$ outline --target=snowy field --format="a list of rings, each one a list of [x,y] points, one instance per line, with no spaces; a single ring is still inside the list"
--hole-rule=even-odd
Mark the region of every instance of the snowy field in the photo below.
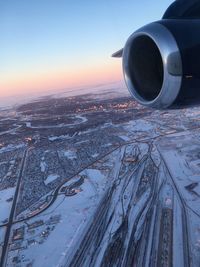
[[[9,215],[10,215],[10,211],[12,206],[12,201],[14,196],[15,190],[15,188],[9,188],[0,191],[0,224],[3,224],[8,221]]]

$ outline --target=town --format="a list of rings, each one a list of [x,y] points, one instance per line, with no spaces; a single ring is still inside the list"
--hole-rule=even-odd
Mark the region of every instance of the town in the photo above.
[[[0,244],[1,266],[25,267],[56,266],[115,266],[130,266],[137,257],[138,266],[151,266],[153,258],[148,252],[151,251],[157,266],[180,266],[189,259],[193,258],[192,267],[199,261],[200,238],[199,197],[200,141],[199,137],[200,125],[200,108],[194,106],[187,109],[159,110],[147,109],[134,102],[129,95],[108,90],[102,93],[96,92],[73,96],[51,97],[42,98],[7,109],[0,109],[0,203],[1,207],[0,218]],[[179,252],[176,257],[174,251]]]

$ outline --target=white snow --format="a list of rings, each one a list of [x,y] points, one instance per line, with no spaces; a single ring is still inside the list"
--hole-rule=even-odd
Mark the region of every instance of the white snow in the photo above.
[[[126,124],[128,125],[124,127],[129,131],[150,131],[154,129],[155,127],[155,125],[151,122],[146,121],[148,120],[139,119],[137,120],[131,121],[128,123]]]
[[[97,183],[101,183],[101,181],[104,177],[105,179],[104,175],[100,170],[96,169],[87,169],[86,172],[87,175],[91,180],[96,182]]]
[[[26,126],[27,128],[31,128],[31,123],[30,122],[26,122]]]
[[[49,141],[53,141],[60,140],[70,139],[72,137],[68,135],[62,135],[60,136],[54,136],[48,137]]]
[[[83,116],[79,115],[74,116],[76,117],[76,118],[81,120],[81,122],[75,124],[77,124],[84,123],[88,121],[88,119]],[[73,125],[75,125],[74,123]]]
[[[30,123],[32,122],[26,122],[26,127],[34,129],[44,129],[53,128],[51,129],[55,128],[70,127],[75,127],[73,126],[78,125],[84,123],[88,121],[88,119],[80,115],[76,115],[71,117],[76,120],[74,121],[74,123],[63,123],[55,125],[44,125],[34,126]],[[79,120],[77,120],[75,119],[77,119]]]
[[[128,136],[124,135],[120,135],[119,137],[125,141],[130,141],[130,138]]]
[[[0,149],[0,153],[8,152],[18,149],[25,147],[25,144],[21,144],[17,145],[10,144],[10,145],[4,147]]]
[[[99,155],[99,153],[95,153],[91,156],[94,158],[98,157]]]
[[[67,150],[69,151],[64,151],[64,156],[67,157],[67,158],[72,160],[77,158],[76,152],[75,151]]]
[[[104,145],[101,146],[103,147],[107,147],[112,146],[112,143],[108,143]]]
[[[48,175],[44,182],[45,182],[46,185],[50,183],[60,177],[58,174],[52,174]]]
[[[20,125],[15,125],[17,124],[13,125],[13,126],[17,126],[16,127],[6,131],[0,132],[0,135],[4,135],[9,133],[13,135],[16,134],[16,130],[17,130],[22,126]]]
[[[68,186],[80,179],[80,176],[86,176],[82,185],[80,185],[80,192],[73,196],[69,197],[65,197],[65,195],[59,193],[56,200],[45,212],[38,215],[37,220],[44,220],[44,222],[48,221],[51,215],[61,215],[61,219],[59,223],[57,223],[54,229],[43,243],[39,244],[37,242],[40,238],[40,234],[49,225],[45,224],[42,226],[37,228],[33,236],[28,232],[26,230],[25,238],[28,239],[34,238],[36,240],[35,244],[28,246],[25,253],[25,259],[34,260],[34,266],[41,267],[46,266],[50,267],[57,266],[69,266],[65,263],[73,256],[77,249],[86,232],[93,221],[94,213],[101,202],[102,198],[109,187],[107,183],[111,183],[108,177],[108,173],[105,175],[97,169],[87,169],[87,171],[83,171],[79,176],[75,177],[64,184],[63,186]],[[105,161],[106,167],[110,161],[112,168],[116,169],[112,164],[116,163],[119,166],[118,162],[119,154],[122,155],[121,151],[115,151],[109,156],[107,156]],[[58,177],[56,174],[48,176],[49,181]],[[27,221],[30,224],[36,220],[35,217]],[[17,225],[19,228],[23,223]]]
[[[188,207],[195,212],[200,215],[199,210],[199,202],[200,188],[199,184],[191,191],[186,188],[188,186],[193,183],[199,183],[200,177],[199,172],[200,174],[200,166],[198,166],[198,160],[192,160],[187,158],[188,155],[195,155],[195,153],[199,153],[199,142],[196,137],[192,133],[188,134],[189,133],[184,132],[164,138],[158,143],[157,147],[161,153],[168,167],[169,171],[172,176],[175,183],[178,189],[181,193]],[[179,145],[181,143],[183,145],[181,149]]]
[[[10,212],[11,207],[12,205],[12,201],[7,202],[7,200],[13,197],[14,196],[15,188],[10,188],[2,190],[0,192],[0,224],[2,224],[4,220],[8,219]]]
[[[76,145],[84,144],[89,142],[89,140],[85,140],[77,142],[76,141]]]
[[[5,233],[6,231],[6,227],[0,227],[0,248],[2,244],[3,245]],[[1,256],[1,248],[0,250],[0,258]]]
[[[47,165],[45,161],[41,161],[40,166],[41,172],[45,172],[47,167]]]
[[[72,197],[65,198],[64,195],[59,195],[56,201],[48,210],[46,215],[42,214],[36,218],[39,220],[42,219],[44,220],[49,218],[51,214],[62,214],[62,217],[60,223],[58,223],[45,242],[39,245],[35,245],[29,246],[26,250],[26,258],[34,259],[34,265],[38,267],[49,266],[60,266],[60,265],[67,255],[72,255],[75,250],[77,245],[82,237],[83,230],[86,228],[96,207],[97,203],[96,193],[93,188],[89,181],[85,181],[83,188],[83,191]],[[36,219],[32,219],[28,222],[34,221]]]

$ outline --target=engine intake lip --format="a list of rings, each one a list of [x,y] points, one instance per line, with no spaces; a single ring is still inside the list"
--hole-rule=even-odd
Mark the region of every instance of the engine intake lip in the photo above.
[[[137,101],[143,105],[159,109],[166,108],[173,104],[177,97],[181,88],[182,80],[182,63],[181,56],[176,40],[172,34],[165,26],[158,22],[154,22],[145,26],[134,33],[130,36],[127,42],[123,51],[123,71],[126,84],[131,94]],[[143,39],[145,40],[145,37],[149,42],[152,50],[153,49],[158,57],[161,57],[158,59],[160,66],[159,75],[163,81],[155,83],[161,87],[156,89],[152,87],[152,94],[149,98],[145,95],[145,91],[137,85],[142,83],[142,81],[137,82],[138,77],[140,78],[145,76],[141,73],[135,78],[131,70],[130,63],[132,56],[134,52],[134,46]],[[153,73],[152,80],[155,76]],[[148,64],[147,68],[148,69],[150,65]],[[155,82],[151,84],[154,86]],[[147,82],[151,82],[150,80]]]

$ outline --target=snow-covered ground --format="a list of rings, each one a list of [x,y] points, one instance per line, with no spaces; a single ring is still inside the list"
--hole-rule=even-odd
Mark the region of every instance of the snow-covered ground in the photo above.
[[[161,152],[166,163],[173,178],[187,205],[192,210],[200,216],[199,206],[200,190],[200,183],[199,185],[200,177],[199,152],[199,146],[198,133],[185,133],[173,134],[163,139],[158,143],[158,147]]]
[[[10,134],[15,134],[17,130],[22,126],[20,125],[16,126],[18,125],[12,125],[15,127],[9,130],[0,132],[0,137],[1,135]]]
[[[105,187],[105,177],[99,174],[99,178],[94,176],[94,175],[90,178],[85,180],[81,188],[80,192],[72,197],[66,197],[63,195],[58,196],[56,202],[49,208],[47,212],[38,216],[37,215],[37,220],[47,221],[51,215],[60,214],[61,218],[60,222],[56,225],[54,230],[51,232],[46,241],[38,246],[37,243],[31,246],[26,249],[25,258],[30,260],[34,260],[34,265],[38,267],[47,266],[61,266],[64,259],[68,256],[72,255],[74,250],[77,248],[77,245],[82,238],[84,229],[86,229],[92,218],[95,210],[102,196],[96,194],[96,184],[98,178],[98,186],[102,189],[98,192],[104,193]],[[45,230],[47,225],[43,225],[40,229],[38,236],[34,234],[35,240],[40,239],[40,233]],[[26,238],[29,239],[34,238],[29,234],[27,232]],[[36,219],[32,219],[27,222],[30,224],[36,220]],[[91,171],[87,170],[91,175]],[[57,241],[59,237],[59,243]],[[92,179],[95,181],[90,181]],[[55,243],[57,244],[55,247]]]
[[[63,266],[62,264],[66,262],[66,258],[68,259],[73,256],[74,253],[77,249],[77,244],[83,240],[85,234],[92,222],[98,206],[109,187],[113,178],[113,173],[102,171],[94,168],[92,169],[88,169],[80,173],[79,177],[74,178],[64,184],[63,187],[72,185],[80,180],[80,177],[84,177],[84,181],[76,187],[78,189],[76,194],[72,196],[64,196],[66,195],[60,192],[55,201],[47,210],[36,217],[28,220],[26,225],[30,225],[36,221],[42,221],[45,223],[34,230],[34,235],[26,227],[25,238],[25,242],[27,245],[27,240],[36,240],[24,251],[25,261],[34,261],[34,266],[41,267],[46,266],[50,267],[59,266]],[[119,156],[122,155],[118,152],[114,152],[105,159],[105,166],[112,168],[114,168],[114,164],[117,164]],[[47,227],[52,227],[48,222],[51,217],[56,215],[60,216],[60,220],[53,227],[54,229],[50,232],[47,238],[43,239],[41,234],[46,231]],[[19,227],[24,223],[19,223],[12,227],[15,229]],[[56,177],[56,175],[50,175],[49,179]],[[22,262],[22,266],[26,266]]]
[[[40,166],[41,172],[45,172],[47,167],[49,166],[47,164],[44,160],[44,159],[40,162]]]
[[[6,231],[6,227],[0,227],[0,258],[1,258],[3,243],[4,245],[4,239]]]
[[[0,148],[0,153],[8,152],[22,148],[26,147],[25,146],[25,145],[23,142],[22,144],[14,145],[11,144],[4,147]]]
[[[67,157],[67,158],[72,160],[77,158],[76,152],[71,150],[67,150],[69,151],[64,151],[64,156]]]
[[[73,127],[80,124],[87,122],[87,118],[84,118],[86,117],[79,115],[77,115],[73,117],[75,119],[74,123],[69,123],[67,124],[63,123],[56,125],[45,125],[33,126],[31,122],[26,122],[26,126],[27,128],[38,129],[49,129],[58,128],[69,127]]]
[[[137,266],[174,266],[179,267],[186,266],[197,267],[199,262],[200,234],[200,214],[199,210],[200,200],[200,161],[199,108],[193,108],[186,110],[155,111],[143,109],[139,110],[137,106],[131,106],[128,99],[122,111],[115,106],[109,115],[110,105],[104,116],[103,109],[99,111],[95,109],[86,113],[70,115],[74,120],[74,124],[68,124],[60,123],[60,117],[57,125],[42,125],[42,120],[34,127],[34,115],[20,115],[22,129],[18,131],[18,136],[37,135],[36,141],[27,144],[30,148],[25,164],[20,190],[19,208],[25,203],[22,212],[13,220],[22,220],[13,223],[10,236],[9,267],[13,266],[11,262],[15,256],[19,256],[20,261],[20,267],[26,267],[29,262],[35,267],[45,266],[52,267],[125,266],[131,266],[137,258]],[[4,175],[8,168],[5,164],[10,155],[18,160],[17,150],[26,146],[17,139],[16,145],[6,145],[2,142],[0,150],[2,175],[6,185],[10,183],[9,176]],[[12,201],[8,202],[6,198],[12,194],[4,190],[0,192],[0,222],[7,220]],[[19,243],[12,240],[13,230],[24,226],[24,235],[20,242],[20,248],[15,249],[14,245]],[[75,132],[71,127],[80,123],[85,123],[80,131]],[[107,96],[99,94],[98,100]],[[132,107],[136,116],[132,116]],[[92,121],[98,127],[93,127]],[[187,265],[187,258],[191,261]],[[9,165],[15,167],[14,163]],[[70,129],[65,128],[66,124]]]
[[[129,122],[124,125],[124,129],[128,132],[128,136],[127,137],[123,135],[124,136],[120,137],[126,141],[128,141],[134,137],[134,139],[141,138],[147,138],[151,137],[152,138],[158,136],[159,134],[157,131],[157,126],[158,128],[157,122],[153,123],[150,121],[142,119],[137,119],[139,120],[133,120]]]
[[[12,200],[14,196],[15,190],[15,188],[9,188],[0,191],[0,224],[6,223],[4,222],[7,220],[8,220],[10,214],[10,210],[12,206]]]
[[[50,141],[63,140],[72,138],[68,135],[62,135],[60,136],[51,136],[48,138],[49,140]]]
[[[60,177],[58,174],[51,174],[49,175],[48,175],[46,179],[45,178],[44,182],[46,185],[50,183]]]

